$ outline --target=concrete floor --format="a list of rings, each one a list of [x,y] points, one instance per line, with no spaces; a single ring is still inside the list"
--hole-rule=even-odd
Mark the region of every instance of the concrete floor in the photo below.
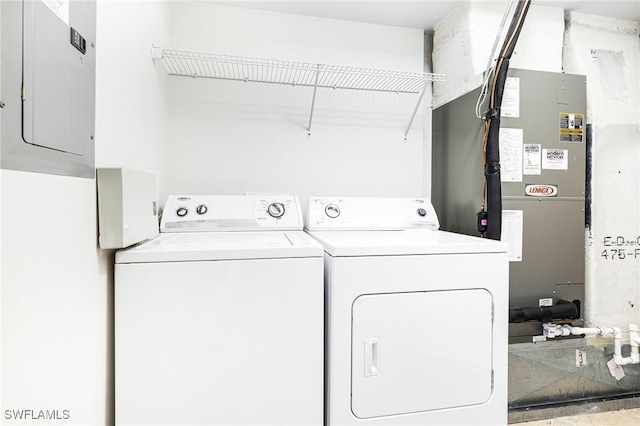
[[[511,424],[510,426],[546,426],[550,425],[555,426],[586,426],[590,425],[597,426],[635,426],[640,425],[640,407],[633,409],[627,409],[589,414],[584,414],[572,416],[560,417],[552,419],[542,420],[520,423]]]

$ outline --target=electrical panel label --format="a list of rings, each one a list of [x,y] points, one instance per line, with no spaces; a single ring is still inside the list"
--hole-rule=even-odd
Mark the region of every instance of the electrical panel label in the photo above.
[[[571,142],[580,143],[584,141],[583,136],[583,124],[584,118],[583,114],[560,113],[560,142]]]
[[[543,149],[542,162],[542,169],[561,170],[568,170],[568,150],[560,149]]]
[[[507,128],[500,128],[499,135],[499,151],[501,163],[501,182],[522,182],[523,168],[523,129]]]
[[[70,0],[42,0],[43,3],[55,14],[66,24],[64,25],[69,25],[69,12]]]
[[[523,159],[523,175],[541,175],[541,144],[524,144]]]

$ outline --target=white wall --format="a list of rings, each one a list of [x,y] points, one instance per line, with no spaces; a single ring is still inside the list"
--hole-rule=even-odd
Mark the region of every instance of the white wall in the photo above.
[[[586,235],[587,261],[585,314],[591,325],[607,324],[620,326],[625,329],[629,322],[640,322],[640,103],[640,42],[639,37],[640,23],[573,13],[569,13],[564,48],[564,67],[567,72],[587,75],[588,121],[593,127],[593,161],[591,185],[592,191],[592,224]]]
[[[1,264],[1,259],[3,259],[2,252],[3,241],[2,234],[2,216],[3,204],[2,199],[3,177],[3,173],[0,172],[0,377],[3,377],[2,348],[3,336],[2,315],[3,298],[2,295],[2,281],[3,283]],[[3,387],[0,379],[0,408],[3,408],[2,400],[3,402]],[[0,31],[1,33],[2,21],[2,9],[0,6]],[[2,60],[0,59],[0,81],[2,81]],[[0,118],[0,135],[2,135],[2,121]],[[2,59],[2,48],[0,43],[0,57]],[[0,84],[0,93],[2,93],[2,88]],[[0,137],[0,143],[2,143],[1,136]]]
[[[164,170],[167,166],[167,155],[163,148],[167,139],[168,128],[165,98],[167,77],[165,72],[155,67],[150,55],[152,43],[163,44],[169,37],[168,2],[142,1],[99,1],[97,29],[98,47],[97,51],[96,152],[96,167],[127,167],[156,174],[158,189],[164,177]]]
[[[2,170],[2,336],[2,416],[6,424],[26,424],[6,419],[5,410],[58,410],[61,417],[63,410],[69,410],[69,424],[103,424],[108,417],[106,404],[109,386],[108,349],[110,345],[107,338],[108,321],[109,259],[96,250],[95,180]]]
[[[309,195],[398,196],[421,196],[423,192],[423,148],[422,111],[414,121],[407,143],[402,140],[418,96],[319,89],[316,99],[311,138],[306,133],[312,98],[312,88],[173,77],[169,82],[170,140],[166,148],[170,160],[163,193],[202,193],[287,192],[299,195],[304,205]],[[174,3],[172,14],[171,48],[222,54],[410,71],[423,71],[423,32],[419,30],[195,3],[181,4]]]
[[[0,243],[2,247],[1,295],[2,343],[1,365],[2,379],[1,424],[52,424],[44,420],[22,421],[8,419],[5,410],[36,410],[58,410],[59,417],[68,409],[69,419],[52,422],[76,425],[113,424],[112,309],[113,252],[97,250],[96,180],[2,170],[0,176],[2,212],[1,216]],[[122,166],[155,172],[163,169],[162,144],[165,133],[164,106],[158,87],[162,85],[164,76],[158,75],[149,58],[150,40],[163,40],[167,33],[165,4],[153,2],[98,2],[96,125],[96,161],[98,166]]]
[[[506,0],[477,0],[470,2],[463,2],[435,27],[433,58],[434,73],[447,73],[447,82],[433,86],[433,106],[436,108],[480,86],[501,22],[510,2]],[[531,5],[510,62],[510,67],[551,72],[562,72],[562,44],[564,28],[564,12],[559,8]],[[511,9],[496,48],[500,51],[513,14]]]

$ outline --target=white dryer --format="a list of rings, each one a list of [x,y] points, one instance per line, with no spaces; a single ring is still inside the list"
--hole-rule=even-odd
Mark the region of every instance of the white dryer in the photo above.
[[[298,199],[290,196],[173,196],[167,201],[161,223],[161,235],[156,239],[116,253],[115,280],[115,403],[117,425],[321,425],[323,420],[323,250],[319,244],[302,231],[303,221]]]
[[[325,390],[326,423],[330,425],[498,425],[507,423],[507,364],[508,258],[506,243],[440,231],[434,209],[427,199],[397,199],[310,197],[306,230],[324,246],[325,254],[326,381]]]

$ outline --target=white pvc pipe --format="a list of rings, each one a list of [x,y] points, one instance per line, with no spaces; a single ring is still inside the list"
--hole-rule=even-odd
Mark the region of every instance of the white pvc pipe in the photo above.
[[[640,363],[639,339],[638,338],[638,324],[630,324],[629,327],[630,338],[631,350],[631,354],[630,358],[633,360],[632,364],[636,364]]]
[[[621,330],[617,328],[617,332],[614,337],[614,362],[618,365],[623,365],[636,364],[640,363],[640,356],[638,336],[638,324],[630,324],[629,327],[631,349],[631,353],[629,357],[622,357],[621,348]]]
[[[595,328],[584,328],[567,326],[570,330],[571,334],[576,335],[598,335],[602,336],[615,335],[616,331],[616,327],[604,327],[600,326]]]
[[[590,335],[613,336],[620,330],[615,327],[605,327],[601,326],[590,328],[573,327],[569,325],[557,325],[552,323],[543,324],[547,335],[552,338],[557,336],[560,337],[572,335]]]
[[[551,338],[558,336],[579,335],[596,335],[614,338],[614,353],[613,360],[618,365],[640,364],[640,332],[637,324],[630,324],[629,329],[631,352],[629,357],[622,357],[622,332],[620,328],[616,327],[605,327],[601,326],[593,328],[589,328],[573,327],[569,325],[557,325],[552,323],[548,323],[544,325],[545,335]]]
[[[590,335],[611,336],[615,335],[617,328],[613,327],[603,327],[601,326],[592,328],[588,328],[574,327],[567,325],[557,326],[562,329],[562,335],[565,336],[570,334],[573,335]]]

